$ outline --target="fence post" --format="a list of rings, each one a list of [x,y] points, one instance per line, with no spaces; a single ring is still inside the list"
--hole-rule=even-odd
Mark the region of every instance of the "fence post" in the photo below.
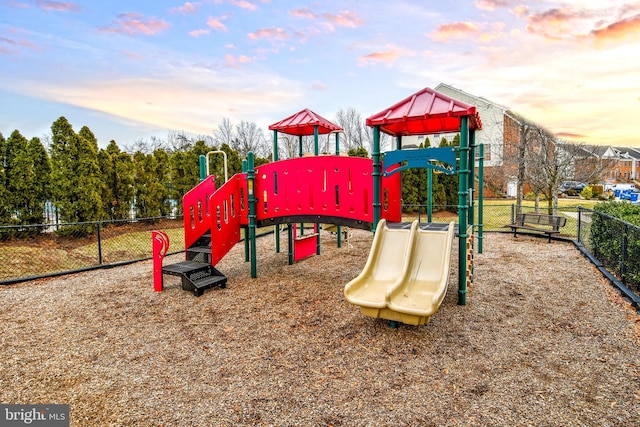
[[[627,251],[628,253],[628,225],[624,222],[623,227],[622,243],[621,254],[621,259],[620,270],[621,282],[626,285],[626,264],[628,256]]]
[[[101,240],[101,222],[97,222],[97,229],[98,249],[98,265],[102,265],[103,262]]]
[[[581,219],[582,207],[580,206],[578,206],[577,231],[577,241],[580,243],[582,243],[581,234]]]
[[[511,208],[511,224],[515,224],[515,208],[516,208],[515,204],[512,203]]]

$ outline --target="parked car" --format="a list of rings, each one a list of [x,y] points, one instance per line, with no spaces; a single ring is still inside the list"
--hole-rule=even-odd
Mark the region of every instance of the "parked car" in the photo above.
[[[576,181],[565,181],[560,185],[559,190],[561,193],[566,193],[570,191],[572,191],[578,193],[582,192],[582,191],[587,185],[588,184],[582,182]]]

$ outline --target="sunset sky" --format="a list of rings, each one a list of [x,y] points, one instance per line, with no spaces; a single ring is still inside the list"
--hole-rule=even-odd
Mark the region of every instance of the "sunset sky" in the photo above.
[[[296,1],[261,0],[141,1],[82,1],[0,0],[0,130],[7,138],[15,128],[28,138],[49,133],[52,122],[64,115],[77,131],[86,124],[95,134],[103,148],[113,139],[121,146],[154,135],[164,139],[169,131],[183,131],[195,135],[211,134],[225,117],[235,124],[243,120],[256,123],[267,132],[267,126],[306,107],[333,121],[338,110],[354,107],[365,118],[426,87],[435,88],[441,81],[514,110],[568,140],[623,146],[640,146],[638,124],[640,113],[640,2],[613,0],[529,0],[405,0],[383,1],[348,0]]]

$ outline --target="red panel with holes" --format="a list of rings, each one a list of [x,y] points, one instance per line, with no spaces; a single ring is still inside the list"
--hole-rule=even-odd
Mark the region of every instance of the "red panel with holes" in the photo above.
[[[208,207],[208,199],[215,191],[215,176],[211,175],[197,185],[183,196],[183,215],[185,239],[185,248],[189,248],[205,233],[210,229],[210,213]]]
[[[339,156],[319,156],[298,158],[269,163],[257,168],[255,187],[257,220],[294,216],[338,217],[369,223],[373,223],[373,164],[371,159]],[[381,190],[382,216],[392,221],[400,221],[400,176],[394,175],[388,178],[384,178]]]
[[[211,214],[211,264],[215,266],[240,239],[241,212],[240,185],[246,181],[244,174],[237,174],[219,188],[209,199],[209,211]]]

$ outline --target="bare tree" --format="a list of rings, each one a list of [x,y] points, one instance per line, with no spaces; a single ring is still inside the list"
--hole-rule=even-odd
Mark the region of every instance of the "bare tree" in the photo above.
[[[267,145],[263,131],[253,122],[241,121],[236,127],[236,133],[237,137],[232,145],[232,148],[239,152],[240,157],[246,157],[249,151],[253,151],[256,156],[263,157],[268,156],[271,150]]]
[[[236,134],[229,118],[223,118],[222,123],[213,132],[213,141],[215,146],[220,147],[224,144],[226,144],[232,147],[236,138]]]
[[[558,197],[559,189],[563,181],[576,179],[586,182],[595,182],[600,180],[606,165],[595,152],[595,148],[584,144],[570,143],[559,140],[549,131],[540,126],[531,125],[525,157],[526,165],[525,177],[536,196],[536,208],[538,208],[539,196],[543,195],[548,202],[548,213],[557,215],[558,209]]]
[[[341,109],[337,112],[335,120],[338,125],[344,129],[345,139],[345,146],[346,150],[352,149],[363,148],[365,143],[366,135],[365,127],[365,122],[359,112],[352,107],[349,107],[345,110]]]
[[[195,140],[183,131],[172,130],[168,132],[166,144],[169,152],[183,151],[185,152],[190,150],[195,142]]]

